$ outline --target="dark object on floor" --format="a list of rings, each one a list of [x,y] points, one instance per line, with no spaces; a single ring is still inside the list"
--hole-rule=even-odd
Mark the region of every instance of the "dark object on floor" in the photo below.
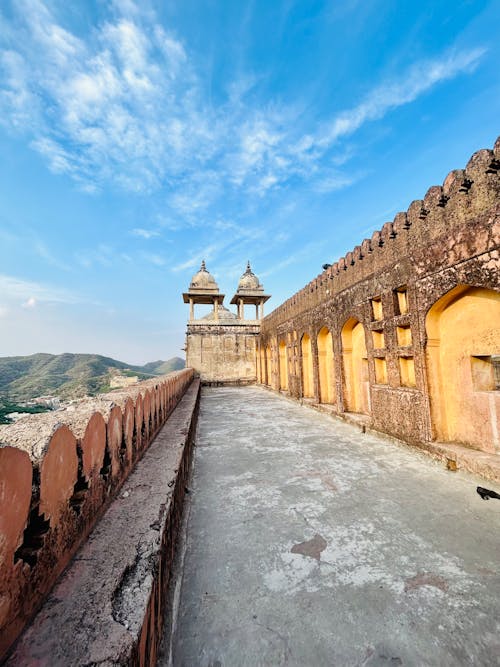
[[[492,498],[500,499],[500,494],[496,493],[495,491],[491,490],[481,487],[477,487],[477,492],[481,497],[484,500],[488,500]]]

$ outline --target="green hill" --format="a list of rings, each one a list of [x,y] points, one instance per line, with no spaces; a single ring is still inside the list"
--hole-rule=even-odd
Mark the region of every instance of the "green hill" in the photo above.
[[[11,400],[22,401],[49,394],[66,399],[79,397],[85,395],[94,395],[108,389],[111,375],[118,372],[124,375],[138,375],[140,379],[145,379],[184,367],[184,361],[176,357],[167,361],[150,362],[144,366],[135,366],[103,356],[90,354],[68,354],[55,355],[41,353],[23,357],[0,357],[0,397]]]
[[[145,372],[156,374],[166,374],[176,370],[182,370],[185,366],[185,360],[178,357],[175,357],[167,361],[160,361],[150,362],[146,364],[142,367]]]

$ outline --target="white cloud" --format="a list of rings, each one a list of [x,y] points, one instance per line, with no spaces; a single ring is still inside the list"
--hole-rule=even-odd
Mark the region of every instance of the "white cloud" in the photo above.
[[[108,268],[112,267],[117,261],[124,259],[121,253],[117,253],[115,249],[105,244],[99,244],[96,248],[92,249],[80,250],[75,253],[75,259],[83,268],[90,268],[94,265],[97,265]]]
[[[157,254],[149,253],[145,253],[143,256],[145,260],[152,264],[156,266],[163,266],[166,264],[166,260],[161,256]]]
[[[38,302],[48,302],[72,304],[83,302],[82,298],[68,289],[25,280],[11,276],[0,274],[0,292],[6,301],[14,303],[22,303],[26,307],[32,307]]]
[[[197,269],[203,259],[208,262],[217,256],[227,243],[219,245],[214,244],[196,252],[187,260],[182,263],[177,265],[172,268],[173,273],[196,267]]]
[[[1,41],[0,121],[15,130],[27,132],[32,147],[43,156],[52,172],[69,175],[83,191],[92,193],[109,184],[133,192],[166,190],[166,215],[171,219],[170,228],[201,224],[210,207],[234,194],[260,198],[295,180],[310,183],[319,194],[350,185],[353,175],[340,173],[331,176],[323,174],[325,161],[338,168],[351,156],[339,142],[369,123],[399,107],[410,103],[439,84],[476,68],[485,50],[449,51],[434,59],[417,63],[392,81],[381,82],[356,105],[337,114],[315,130],[303,131],[303,109],[289,103],[262,103],[256,91],[258,80],[244,76],[228,85],[228,100],[216,106],[204,93],[204,81],[184,43],[160,24],[153,11],[140,7],[131,0],[111,3],[111,17],[99,24],[84,38],[73,35],[41,0],[21,0],[14,8],[16,19]]]
[[[326,171],[321,177],[313,183],[313,189],[317,192],[323,194],[327,194],[352,185],[357,179],[354,177],[350,177],[339,173]]]
[[[157,230],[153,230],[140,228],[133,228],[130,233],[134,236],[140,237],[148,240],[152,238],[160,236],[160,234]]]
[[[459,52],[451,52],[438,59],[430,60],[417,63],[406,72],[403,77],[394,81],[385,83],[377,87],[357,106],[338,115],[325,130],[324,136],[317,143],[324,146],[331,144],[343,136],[351,134],[361,127],[364,123],[382,118],[389,111],[400,106],[410,103],[439,83],[446,81],[464,72],[470,72],[474,70],[485,53],[485,49],[479,48],[474,50]]]

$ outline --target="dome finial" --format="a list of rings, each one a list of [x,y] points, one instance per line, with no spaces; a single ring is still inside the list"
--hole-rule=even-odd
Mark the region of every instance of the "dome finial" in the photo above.
[[[200,271],[206,271],[206,266],[204,258],[201,263]]]
[[[252,273],[251,269],[250,262],[248,259],[247,262],[246,273]]]

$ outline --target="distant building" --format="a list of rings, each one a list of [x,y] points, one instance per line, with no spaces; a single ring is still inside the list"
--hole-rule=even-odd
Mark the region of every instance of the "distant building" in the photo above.
[[[111,389],[127,387],[137,383],[139,381],[139,377],[137,375],[133,376],[126,376],[118,374],[111,376],[110,380],[109,385]]]
[[[257,381],[256,352],[261,320],[264,314],[264,304],[271,296],[264,294],[264,289],[248,263],[246,270],[241,277],[235,294],[230,303],[237,306],[236,314],[224,307],[223,303],[225,295],[220,293],[218,285],[203,261],[199,271],[193,276],[187,292],[183,294],[184,302],[189,304],[190,310],[186,339],[186,366],[194,368],[204,383],[230,383],[245,384]],[[195,306],[203,304],[212,305],[212,310],[200,319],[195,319]],[[245,319],[245,306],[255,306],[255,319]]]

